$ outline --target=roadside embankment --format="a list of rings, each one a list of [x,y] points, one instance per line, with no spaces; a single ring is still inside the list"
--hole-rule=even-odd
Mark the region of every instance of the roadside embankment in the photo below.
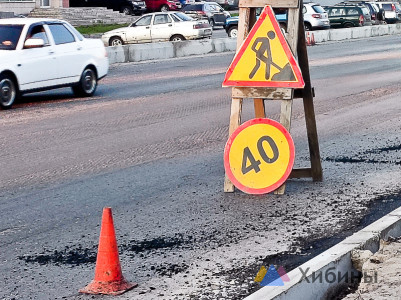
[[[399,288],[399,278],[398,269],[382,268],[373,267],[369,266],[369,261],[378,264],[387,261],[388,265],[395,264],[399,264],[400,258],[392,255],[399,252],[399,243],[393,245],[393,247],[385,251],[382,246],[383,242],[401,237],[401,208],[398,208],[377,221],[350,236],[341,242],[288,273],[289,283],[280,286],[276,285],[264,286],[256,292],[248,296],[245,300],[275,299],[297,300],[301,294],[303,299],[334,299],[348,284],[352,283],[355,276],[358,272],[354,265],[353,254],[357,251],[363,251],[367,250],[376,255],[371,256],[367,256],[366,260],[361,269],[363,278],[363,283],[360,287],[359,294],[363,293],[367,295],[366,299],[379,299],[372,296],[381,293],[379,286],[387,286],[390,288]],[[387,260],[393,257],[393,260]],[[390,297],[385,299],[394,299]]]
[[[107,47],[110,64],[129,62],[135,62],[151,60],[175,58],[196,55],[202,55],[216,53],[236,51],[236,39],[228,38],[221,38],[219,39],[208,39],[191,41],[175,42],[148,43],[144,44],[135,44],[111,47]],[[316,43],[364,38],[380,36],[401,34],[401,23],[397,24],[370,26],[354,28],[336,29],[314,31],[310,32],[314,37]]]

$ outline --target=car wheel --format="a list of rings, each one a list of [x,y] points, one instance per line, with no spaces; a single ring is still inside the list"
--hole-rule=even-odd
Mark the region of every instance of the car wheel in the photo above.
[[[124,45],[124,43],[120,37],[112,37],[111,39],[110,37],[109,44],[111,46],[120,46]]]
[[[128,15],[132,15],[133,13],[133,11],[131,7],[127,6],[125,6],[124,8],[123,6],[122,12],[123,14]]]
[[[353,27],[353,24],[351,23],[344,23],[343,27],[345,28],[349,28]]]
[[[311,25],[309,23],[305,23],[304,26],[306,31],[311,31],[312,29]]]
[[[95,93],[97,86],[97,78],[96,73],[92,68],[88,67],[82,72],[81,78],[78,84],[78,85],[72,87],[74,94],[81,97],[86,97],[91,96]]]
[[[215,26],[215,23],[213,19],[209,19],[209,23],[212,28],[216,27]]]
[[[228,36],[232,38],[236,38],[238,35],[238,28],[236,27],[231,27],[228,32]]]
[[[182,41],[186,39],[181,35],[173,35],[170,39],[170,41],[175,42]]]
[[[7,109],[11,108],[17,97],[18,92],[17,89],[16,85],[13,79],[10,77],[6,75],[1,75],[0,78],[0,105],[3,109]]]
[[[162,5],[160,9],[161,12],[165,12],[169,11],[169,9],[168,5]]]

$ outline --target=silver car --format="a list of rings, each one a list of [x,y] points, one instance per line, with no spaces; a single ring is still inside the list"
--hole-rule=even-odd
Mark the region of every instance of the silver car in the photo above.
[[[306,30],[321,29],[326,29],[330,28],[330,21],[329,21],[327,12],[322,8],[319,4],[311,2],[306,2],[303,6],[303,13],[305,28]]]

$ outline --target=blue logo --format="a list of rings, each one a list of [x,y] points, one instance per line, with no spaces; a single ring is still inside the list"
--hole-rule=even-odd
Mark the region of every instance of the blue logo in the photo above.
[[[254,281],[256,282],[260,282],[261,287],[262,286],[284,286],[284,282],[289,282],[290,280],[283,266],[280,266],[277,271],[274,265],[270,265],[269,269],[267,270],[263,265],[260,269],[256,276]]]

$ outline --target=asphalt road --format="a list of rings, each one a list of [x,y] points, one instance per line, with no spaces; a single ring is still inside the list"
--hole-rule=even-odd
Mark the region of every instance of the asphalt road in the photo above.
[[[400,175],[401,152],[399,130],[401,123],[401,52],[400,35],[339,43],[329,43],[309,48],[312,82],[316,91],[315,106],[323,167],[324,181],[317,184],[308,179],[288,181],[285,195],[252,196],[239,192],[223,194],[223,150],[227,139],[230,108],[230,89],[220,87],[233,53],[165,60],[146,63],[113,65],[108,76],[101,82],[94,98],[77,100],[68,89],[26,96],[13,110],[0,111],[0,266],[0,299],[92,299],[77,292],[93,279],[102,208],[112,206],[122,268],[126,279],[139,282],[139,287],[116,299],[240,299],[259,287],[252,281],[260,267],[272,263],[285,266],[287,271],[359,228],[369,220],[377,218],[391,208],[400,205],[401,186]],[[296,148],[295,167],[308,167],[308,152],[301,101],[295,100],[291,132]],[[278,119],[280,103],[268,102],[266,106],[269,118]],[[250,100],[244,103],[243,121],[252,118],[253,105]]]

